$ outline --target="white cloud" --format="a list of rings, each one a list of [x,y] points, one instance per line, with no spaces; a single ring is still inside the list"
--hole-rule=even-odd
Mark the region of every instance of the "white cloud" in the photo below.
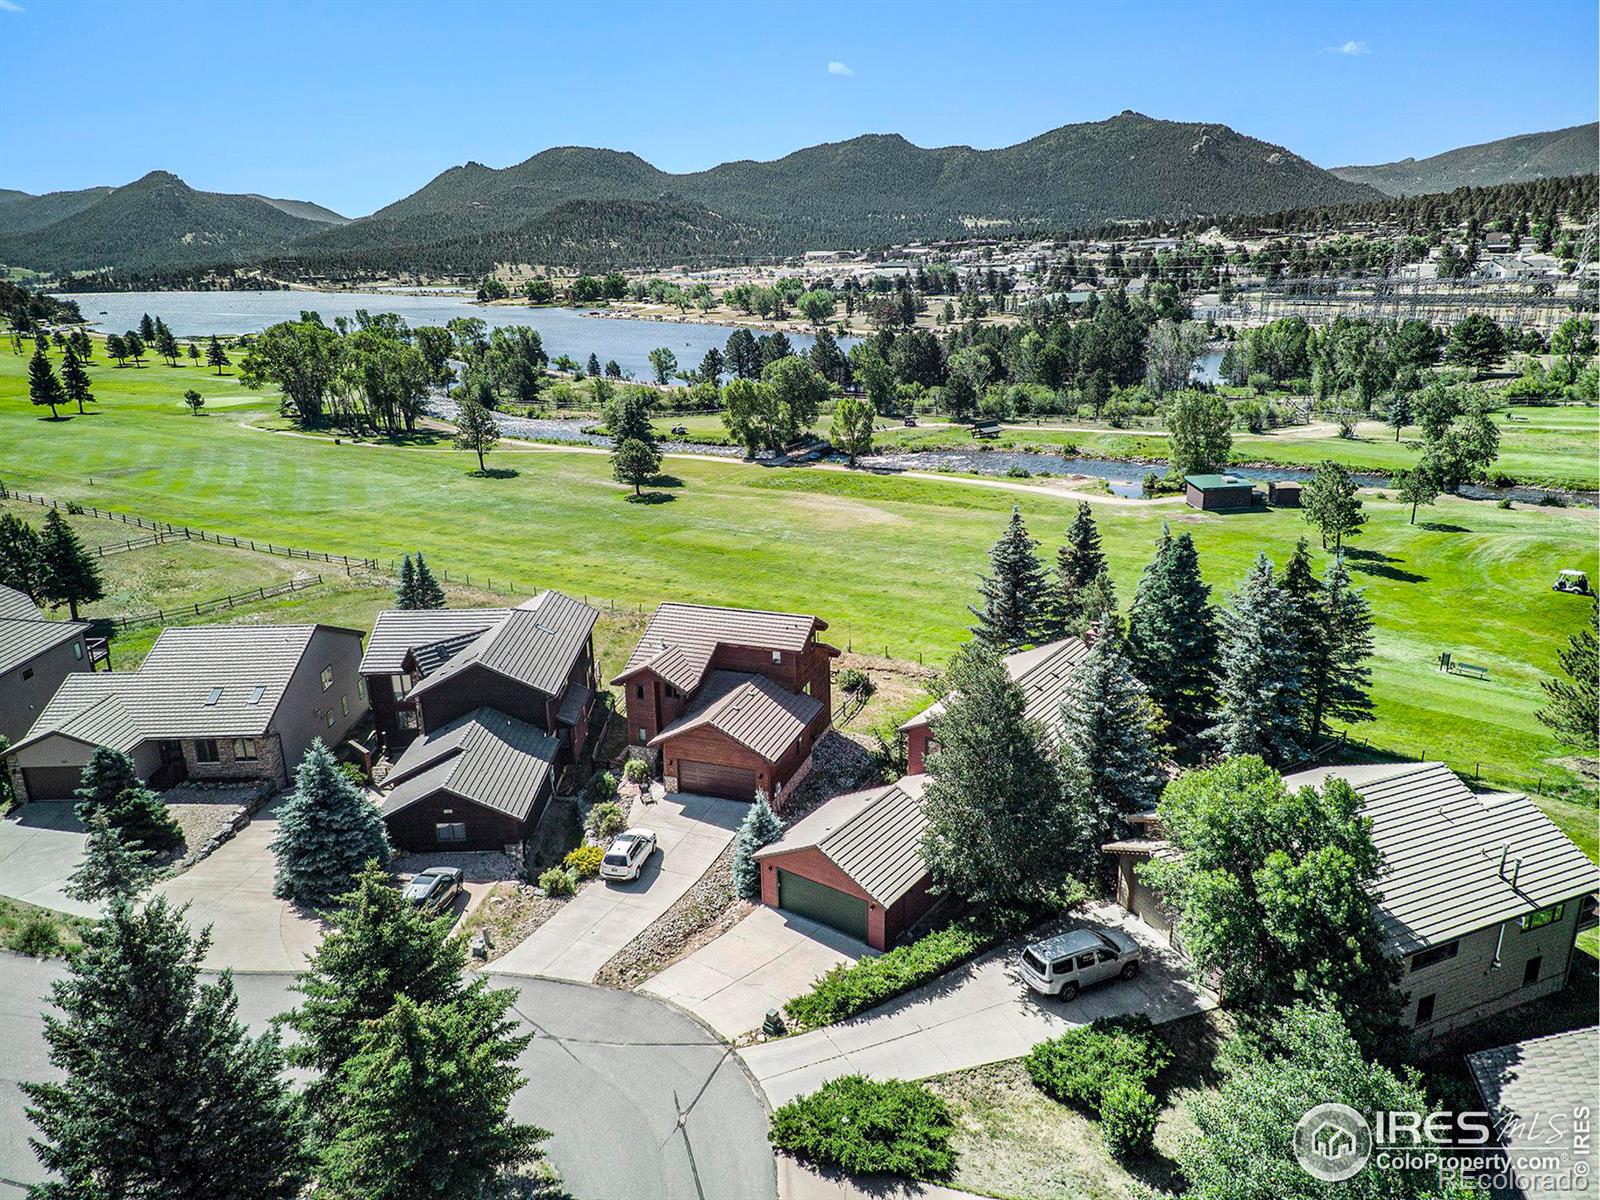
[[[0,0],[0,11],[18,13],[25,12],[24,8],[12,0]]]
[[[1349,56],[1362,56],[1371,53],[1368,44],[1361,40],[1349,40],[1340,45],[1329,47],[1324,52]]]
[[[839,61],[829,61],[826,70],[829,75],[848,77],[853,76],[854,71],[844,63]],[[10,0],[0,0],[0,5],[8,4]]]

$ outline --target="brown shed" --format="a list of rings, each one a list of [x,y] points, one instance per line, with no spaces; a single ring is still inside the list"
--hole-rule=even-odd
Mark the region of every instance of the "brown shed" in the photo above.
[[[1214,474],[1210,475],[1191,475],[1186,477],[1186,501],[1191,507],[1205,511],[1231,511],[1251,508],[1255,504],[1256,493],[1251,483],[1235,476]]]
[[[1267,490],[1269,503],[1278,507],[1300,507],[1302,486],[1299,481],[1268,481]]]

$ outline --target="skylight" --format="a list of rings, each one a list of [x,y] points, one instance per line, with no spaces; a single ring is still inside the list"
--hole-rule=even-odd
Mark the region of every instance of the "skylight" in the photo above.
[[[249,697],[248,704],[253,705],[257,704],[261,700],[264,693],[264,685],[255,685]]]
[[[206,706],[213,706],[217,704],[222,696],[224,688],[218,685],[211,690],[205,702]]]

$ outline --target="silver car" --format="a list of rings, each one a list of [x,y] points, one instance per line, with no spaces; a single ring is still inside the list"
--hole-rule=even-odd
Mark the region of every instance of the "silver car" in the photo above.
[[[431,867],[414,875],[404,888],[403,897],[407,903],[428,912],[441,912],[450,906],[461,892],[464,881],[464,873],[461,868],[449,867]]]
[[[1132,979],[1140,970],[1141,948],[1135,940],[1120,930],[1086,926],[1060,934],[1027,947],[1021,956],[1020,968],[1023,978],[1034,991],[1068,1000],[1075,998],[1081,988],[1115,978]]]
[[[599,875],[606,880],[629,881],[638,879],[644,866],[657,846],[657,837],[653,831],[642,828],[634,828],[617,835],[609,845],[602,859]]]

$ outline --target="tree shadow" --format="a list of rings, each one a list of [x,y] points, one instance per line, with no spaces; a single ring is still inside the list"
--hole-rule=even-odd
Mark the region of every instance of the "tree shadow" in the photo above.
[[[1427,581],[1429,576],[1388,565],[1392,561],[1386,558],[1380,562],[1372,562],[1357,560],[1350,563],[1352,571],[1366,575],[1384,578],[1406,583],[1418,583]]]
[[[681,488],[685,485],[682,479],[673,475],[659,474],[650,479],[651,486],[662,488]]]
[[[1463,533],[1472,532],[1468,528],[1452,524],[1437,522],[1419,522],[1416,527],[1423,530],[1440,533]]]
[[[503,479],[517,478],[520,474],[520,470],[513,468],[483,468],[485,469],[469,471],[469,475],[480,478]]]
[[[643,492],[638,494],[632,494],[625,497],[626,501],[633,504],[652,505],[667,503],[674,501],[676,497],[669,493],[661,492]]]
[[[41,415],[38,419],[45,422],[62,423],[70,420],[77,414],[69,413],[61,413],[63,414],[45,415]]]
[[[1376,550],[1350,547],[1343,548],[1343,553],[1346,558],[1364,562],[1393,563],[1401,560]]]

